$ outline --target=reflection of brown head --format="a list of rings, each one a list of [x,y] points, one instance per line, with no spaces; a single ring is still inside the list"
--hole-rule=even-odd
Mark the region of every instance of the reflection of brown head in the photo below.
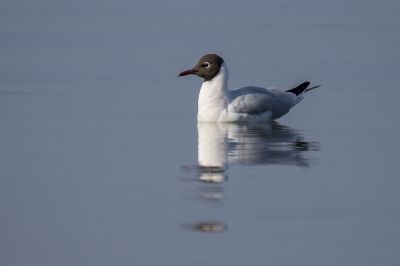
[[[227,226],[225,223],[221,222],[211,221],[213,222],[210,221],[206,222],[200,222],[192,224],[184,224],[180,226],[182,228],[181,229],[194,231],[208,233],[220,233],[227,230]]]

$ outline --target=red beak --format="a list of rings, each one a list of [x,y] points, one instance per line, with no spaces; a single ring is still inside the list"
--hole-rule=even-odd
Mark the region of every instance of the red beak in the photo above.
[[[192,69],[191,69],[184,71],[179,74],[178,76],[185,76],[194,74],[196,72]]]

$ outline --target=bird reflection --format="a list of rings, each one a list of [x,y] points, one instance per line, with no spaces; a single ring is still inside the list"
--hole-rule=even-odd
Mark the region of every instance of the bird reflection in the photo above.
[[[319,150],[319,144],[315,142],[306,142],[299,131],[290,128],[275,122],[270,124],[247,124],[243,125],[239,124],[198,123],[198,144],[199,180],[206,182],[222,182],[227,180],[226,170],[230,164],[249,165],[292,165],[302,167],[308,167],[312,164],[310,160],[306,155],[309,150]]]
[[[199,222],[191,224],[190,223],[180,225],[181,229],[186,230],[195,231],[205,233],[220,233],[227,230],[227,226],[225,223],[217,221],[207,221],[203,222]]]
[[[196,180],[201,182],[196,188],[196,192],[186,193],[186,198],[199,200],[201,202],[214,209],[222,208],[227,197],[226,188],[224,182],[228,180],[228,165],[290,165],[298,167],[310,167],[313,161],[308,158],[309,151],[319,150],[319,143],[306,141],[300,132],[275,122],[270,124],[229,124],[207,123],[198,123],[198,164],[195,168],[189,167],[184,167],[187,169],[196,169]],[[217,233],[226,231],[228,227],[226,223],[218,219],[217,220],[203,219],[205,220],[181,224],[181,229],[199,232]]]

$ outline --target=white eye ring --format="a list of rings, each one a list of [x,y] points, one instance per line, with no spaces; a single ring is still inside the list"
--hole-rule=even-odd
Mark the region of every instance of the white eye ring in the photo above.
[[[208,62],[204,62],[203,64],[202,62],[202,67],[207,68],[211,67],[210,66],[210,63]]]

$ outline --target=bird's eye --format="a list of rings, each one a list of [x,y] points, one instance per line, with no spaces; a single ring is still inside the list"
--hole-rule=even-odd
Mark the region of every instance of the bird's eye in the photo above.
[[[201,67],[205,68],[209,68],[210,67],[210,63],[209,62],[205,62],[201,64]]]

